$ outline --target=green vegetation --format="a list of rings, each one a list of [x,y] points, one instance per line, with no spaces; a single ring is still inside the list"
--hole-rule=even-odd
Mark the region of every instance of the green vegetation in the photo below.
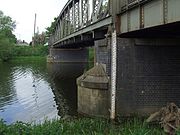
[[[0,55],[1,53],[0,59],[2,59],[4,61],[11,60],[12,58],[17,60],[18,58],[19,60],[23,58],[24,59],[29,59],[30,56],[32,60],[33,59],[37,59],[36,58],[38,59],[37,55],[38,56],[44,57],[48,55],[48,46],[44,46],[40,45],[34,47],[30,46],[13,46],[15,45],[11,46],[7,45],[5,49],[4,47],[4,51],[1,47],[0,53],[1,51]]]
[[[89,62],[94,62],[94,47],[90,48],[89,49]]]
[[[13,50],[12,51],[13,46],[11,42],[9,40],[5,38],[1,38],[1,35],[0,38],[0,59],[4,61],[7,61],[12,58]]]
[[[34,47],[30,46],[17,46],[13,47],[13,56],[17,57],[20,56],[46,56],[48,53],[48,46],[47,46],[38,45]]]
[[[46,57],[40,56],[17,56],[19,57],[15,57],[9,61],[12,62],[19,63],[23,62],[24,63],[28,62],[29,63],[39,61],[37,62],[41,61],[45,61],[46,63]]]
[[[46,28],[46,33],[47,37],[49,37],[54,34],[55,30],[55,27],[58,17],[55,17],[52,23],[50,24],[52,25]]]
[[[11,125],[5,125],[3,121],[0,121],[0,134],[3,135],[54,135],[154,135],[162,135],[164,134],[162,128],[161,130],[159,126],[151,126],[142,121],[138,119],[129,120],[129,121],[122,122],[119,124],[113,125],[115,124],[110,124],[107,120],[101,119],[100,119],[80,118],[82,119],[73,119],[61,120],[47,121],[43,124],[36,125],[19,122],[16,123]]]
[[[14,34],[13,35],[13,30],[14,30],[16,26],[16,22],[12,20],[12,18],[8,16],[4,15],[4,14],[1,10],[0,12],[0,60],[3,61],[7,61],[11,59],[12,58],[22,56],[46,56],[48,53],[48,49],[47,45],[46,47],[42,45],[37,45],[33,47],[31,46],[15,46],[17,40]],[[44,44],[46,41],[46,37],[45,33],[39,34],[40,33],[36,33],[35,42],[37,44]]]
[[[12,56],[12,47],[15,43],[17,39],[16,38],[14,34],[13,33],[14,28],[15,30],[16,25],[15,21],[12,20],[11,17],[4,15],[4,14],[1,10],[0,12],[0,60],[1,58],[4,62],[5,61],[9,60]]]

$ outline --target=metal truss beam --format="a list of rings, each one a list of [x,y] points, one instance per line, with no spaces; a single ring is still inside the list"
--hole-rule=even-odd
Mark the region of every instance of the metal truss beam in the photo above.
[[[102,16],[102,12],[105,12],[103,3],[105,2],[103,1],[110,1],[108,0],[69,0],[61,12],[57,20],[54,34],[50,37],[50,42],[54,44],[54,43],[65,40],[66,39],[71,38],[78,35],[78,33],[81,34],[85,32],[92,31],[92,30],[101,27],[99,26],[103,27],[103,24],[100,22],[104,22],[104,26],[112,22],[110,20],[109,18],[105,18],[107,17],[106,15]],[[90,12],[91,10],[92,14],[90,16]]]
[[[54,45],[58,44],[59,43],[74,37],[81,35],[85,33],[87,33],[100,28],[107,26],[111,24],[112,24],[112,17],[108,17],[104,19],[88,26],[84,28],[83,28],[80,30],[70,35],[65,37],[54,43]]]

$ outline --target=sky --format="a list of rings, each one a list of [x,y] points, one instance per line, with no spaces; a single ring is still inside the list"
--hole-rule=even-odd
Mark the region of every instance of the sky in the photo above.
[[[32,39],[32,38],[34,31],[34,24],[35,12],[37,15],[36,30],[37,32],[37,26],[38,28],[40,33],[43,31],[45,31],[45,28],[50,26],[52,21],[53,21],[54,17],[57,17],[60,13],[60,12],[65,5],[68,0],[0,0],[0,10],[4,12],[4,14],[10,16],[12,19],[16,21],[16,25],[17,25],[15,30],[14,33],[18,39],[24,40],[29,43]]]

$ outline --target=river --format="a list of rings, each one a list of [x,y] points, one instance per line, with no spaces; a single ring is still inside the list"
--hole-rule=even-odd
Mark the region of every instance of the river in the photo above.
[[[45,120],[49,120],[69,116],[73,116],[77,114],[77,93],[76,78],[83,74],[84,70],[88,69],[88,64],[72,63],[66,63],[62,64],[58,63],[46,63],[46,59],[41,59],[39,60],[26,60],[16,61],[8,63],[0,63],[0,119],[2,119],[8,124],[15,123],[13,122],[19,121],[26,122],[30,123],[35,122],[35,123],[42,122]]]

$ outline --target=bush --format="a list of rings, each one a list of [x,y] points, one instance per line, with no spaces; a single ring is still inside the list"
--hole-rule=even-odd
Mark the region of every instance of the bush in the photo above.
[[[34,47],[30,46],[16,46],[9,42],[8,39],[7,39],[3,38],[5,39],[0,39],[0,59],[3,61],[7,61],[14,57],[27,56],[44,56],[48,55],[48,46],[44,46],[40,45]]]
[[[44,56],[48,55],[48,47],[46,46],[39,45],[34,47],[30,46],[16,46],[13,48],[13,52],[14,56]]]
[[[89,62],[94,62],[94,47],[90,48],[89,49]]]
[[[0,37],[0,59],[4,60],[2,61],[7,61],[12,58],[13,54],[12,50],[13,48],[12,42],[11,44],[10,41],[6,38],[1,39]]]

